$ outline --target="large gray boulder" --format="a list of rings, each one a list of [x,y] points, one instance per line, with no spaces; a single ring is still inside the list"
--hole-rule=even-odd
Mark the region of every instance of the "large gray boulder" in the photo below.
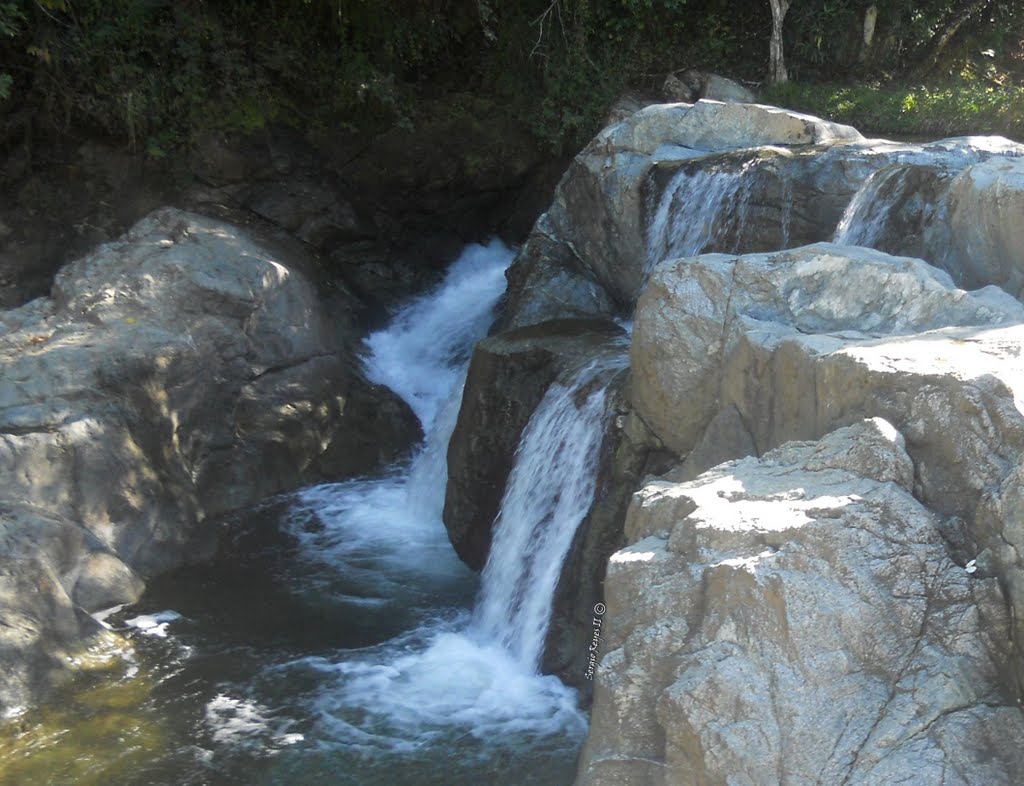
[[[660,104],[647,106],[602,130],[571,164],[556,191],[554,201],[512,267],[504,328],[564,316],[629,314],[650,268],[662,259],[711,251],[740,252],[766,251],[832,239],[856,197],[884,182],[902,183],[902,178],[889,178],[884,171],[898,168],[913,173],[883,210],[898,217],[883,234],[895,243],[849,241],[923,258],[948,270],[958,282],[974,286],[995,283],[1016,293],[1018,284],[1003,268],[1016,266],[1012,230],[965,231],[979,210],[994,218],[999,205],[1014,176],[978,175],[976,190],[992,192],[988,198],[974,193],[966,181],[947,198],[948,185],[966,169],[993,159],[993,168],[1024,154],[1024,147],[1000,137],[970,137],[915,144],[863,139],[854,129],[773,107],[699,100],[696,104]],[[872,228],[886,224],[870,216]],[[877,200],[868,194],[868,212]],[[849,230],[863,237],[864,227]],[[977,208],[945,207],[946,203]]]
[[[695,445],[716,412],[724,406],[723,385],[736,385],[745,394],[752,384],[730,369],[730,360],[739,343],[748,342],[775,351],[792,339],[808,354],[826,354],[843,345],[869,341],[873,337],[909,335],[951,326],[1006,324],[1024,320],[1024,307],[995,287],[972,293],[957,289],[946,274],[920,260],[894,257],[875,250],[822,243],[788,251],[738,256],[716,254],[666,261],[655,269],[637,305],[630,359],[634,373],[633,397],[639,413],[671,450],[685,456]],[[798,379],[782,372],[777,384],[806,387],[780,406],[799,411],[808,399],[824,399],[809,379]],[[770,438],[762,432],[755,441],[763,450],[778,444],[779,429],[797,419],[792,416],[781,422],[779,418],[751,420],[751,428],[775,429]],[[749,390],[750,395],[771,394],[770,390]]]
[[[756,104],[731,104],[703,100],[693,104],[656,104],[645,107],[601,131],[573,161],[557,188],[553,203],[535,231],[566,250],[557,253],[605,289],[607,298],[620,310],[629,310],[642,281],[646,256],[643,218],[645,178],[655,160],[685,160],[712,152],[770,145],[795,146],[863,138],[856,130],[812,117]],[[530,256],[521,256],[514,267],[531,264]],[[524,317],[508,324],[525,324]],[[522,309],[527,299],[519,298]]]
[[[577,786],[730,783],[888,783],[1013,784],[1024,765],[1024,721],[1017,687],[1008,677],[1010,617],[997,580],[949,558],[937,516],[913,498],[914,464],[905,451],[903,438],[889,423],[875,418],[834,432],[815,442],[790,442],[762,456],[724,464],[691,482],[651,481],[635,496],[627,521],[628,546],[611,556],[606,583],[607,610],[600,628],[600,662],[590,731],[580,762]]]
[[[103,246],[59,272],[52,296],[0,314],[0,664],[0,714],[37,700],[74,659],[61,656],[97,627],[85,613],[138,599],[145,578],[202,554],[201,542],[213,538],[202,522],[304,483],[369,471],[402,455],[419,432],[413,414],[389,390],[367,383],[350,348],[354,340],[334,325],[318,291],[300,271],[306,262],[278,255],[226,224],[168,208],[152,213],[118,241]],[[41,596],[23,591],[38,584]]]
[[[762,453],[792,439],[813,439],[865,417],[884,417],[902,432],[915,467],[913,492],[921,502],[941,515],[949,546],[964,562],[973,558],[986,574],[1000,576],[1013,614],[1013,639],[1024,645],[1024,561],[1024,531],[1014,507],[1024,435],[1024,370],[1018,352],[1024,337],[1023,306],[994,287],[972,293],[956,289],[945,274],[917,260],[893,258],[877,252],[825,244],[776,254],[735,257],[716,255],[662,263],[638,305],[632,350],[634,407],[658,437],[687,461],[680,478],[708,469],[700,462],[734,457],[700,451],[724,424],[746,436],[731,443]],[[1024,679],[1024,662],[1018,657],[1007,665]]]
[[[1008,708],[1024,678],[1024,515],[1024,370],[1017,351],[1024,340],[1024,307],[1014,299],[1024,281],[1018,223],[1022,146],[1005,139],[968,137],[917,144],[862,139],[855,131],[766,106],[703,103],[646,106],[603,130],[569,167],[552,204],[509,272],[510,289],[503,325],[519,327],[552,317],[634,315],[631,379],[621,409],[639,437],[619,464],[622,483],[651,464],[644,455],[663,446],[679,459],[665,484],[684,484],[724,461],[763,454],[793,440],[820,440],[838,428],[855,427],[828,442],[839,453],[863,440],[880,468],[835,464],[833,499],[804,511],[779,489],[758,497],[758,464],[742,464],[758,516],[748,534],[739,507],[725,513],[714,537],[676,554],[667,524],[652,536],[668,542],[611,559],[606,586],[611,614],[626,617],[601,665],[593,727],[581,768],[581,783],[866,782],[946,778],[934,767],[941,761],[964,782],[1007,782],[1019,761],[1020,713]],[[778,621],[778,592],[742,584],[772,539],[773,497],[782,520],[823,519],[806,546],[792,526],[793,555],[811,554],[814,565],[782,565],[801,598],[821,584],[833,610],[847,603],[851,641],[812,635],[828,615],[807,605],[789,623],[803,630],[799,652],[788,651],[785,633],[751,623],[760,611]],[[878,614],[907,624],[917,637],[872,650],[860,641]],[[839,648],[873,677],[844,683],[827,659]],[[864,707],[869,721],[815,730],[815,718]],[[904,586],[884,563],[905,556],[930,570]],[[837,588],[828,584],[852,550],[858,581]],[[948,674],[962,675],[970,690],[947,701],[939,689]],[[806,454],[772,455],[790,469],[803,486]],[[657,498],[679,522],[694,511],[684,487],[679,505]],[[965,578],[958,564],[989,580],[982,593],[946,576]],[[817,687],[819,660],[823,698],[793,682],[792,674],[814,673],[807,680]],[[892,426],[858,426],[866,418],[884,418],[904,436],[877,442]],[[570,652],[549,641],[548,658],[581,667]],[[615,527],[601,525],[600,552],[616,539]],[[847,244],[877,246],[901,256],[826,242],[837,236]],[[958,642],[971,635],[986,643],[968,653]],[[906,697],[923,708],[912,723],[903,703]],[[1005,740],[992,735],[1003,714],[1010,729]],[[592,634],[605,651],[606,628],[595,622]],[[834,518],[844,531],[833,540],[823,533]],[[910,673],[926,676],[919,686],[906,684]],[[972,756],[986,765],[963,772]],[[731,608],[731,586],[743,597]],[[892,523],[899,537],[877,526]],[[579,636],[560,639],[580,648]]]
[[[936,223],[924,255],[955,275],[961,286],[974,287],[993,282],[1019,297],[1024,290],[1024,158],[1000,157],[969,167],[951,183],[943,205],[948,211],[948,223]]]
[[[688,70],[678,76],[671,74],[665,79],[661,92],[667,102],[688,102],[700,99],[738,103],[756,103],[756,97],[752,92],[736,81],[713,73]]]
[[[605,289],[575,255],[572,249],[555,235],[549,218],[546,213],[538,219],[529,237],[517,254],[516,263],[507,271],[508,285],[504,305],[493,327],[493,332],[500,332],[553,320],[600,318],[616,313],[618,308]]]

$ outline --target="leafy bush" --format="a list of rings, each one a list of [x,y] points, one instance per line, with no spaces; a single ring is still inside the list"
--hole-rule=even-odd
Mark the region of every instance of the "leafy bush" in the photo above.
[[[19,32],[24,19],[24,15],[18,3],[6,1],[8,2],[0,2],[0,37],[10,38],[16,36]],[[0,71],[0,100],[8,99],[14,79],[10,74],[4,71]]]
[[[767,101],[855,126],[862,132],[903,136],[933,136],[979,134],[1000,134],[1024,140],[1024,88],[1012,86],[997,86],[975,81],[937,87],[895,85],[850,85],[790,83],[773,87],[763,97]]]

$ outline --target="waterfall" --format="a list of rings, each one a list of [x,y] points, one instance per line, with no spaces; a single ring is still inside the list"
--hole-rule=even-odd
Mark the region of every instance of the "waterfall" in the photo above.
[[[470,245],[448,270],[444,279],[436,289],[414,300],[399,310],[386,328],[370,335],[365,342],[370,354],[366,362],[366,374],[371,381],[388,386],[408,403],[420,420],[425,433],[429,433],[438,415],[453,394],[460,394],[473,346],[485,334],[493,319],[493,308],[505,289],[504,272],[511,260],[511,252],[497,240],[487,246]]]
[[[626,352],[599,360],[553,383],[523,433],[498,519],[491,554],[480,584],[456,558],[440,518],[445,488],[447,443],[455,423],[471,347],[488,329],[492,305],[501,294],[510,253],[478,248],[456,265],[439,288],[402,309],[387,327],[368,339],[367,375],[399,392],[419,416],[427,436],[412,461],[385,477],[323,486],[302,493],[292,528],[310,562],[326,563],[347,580],[342,601],[361,607],[372,603],[373,619],[413,614],[413,623],[380,643],[332,656],[304,657],[281,666],[292,678],[319,685],[306,715],[316,720],[312,735],[334,750],[343,749],[380,764],[382,781],[387,783],[395,756],[412,756],[437,777],[455,783],[446,770],[457,750],[460,759],[487,758],[510,746],[567,763],[587,728],[573,688],[537,672],[558,577],[577,528],[593,502],[597,464],[604,427],[608,382],[627,363]],[[450,586],[462,588],[464,601],[452,603]],[[467,589],[478,589],[476,608],[469,608]]]
[[[790,248],[791,244],[792,224],[793,211],[794,207],[793,178],[788,168],[783,167],[780,172],[782,208],[782,239],[781,248]]]
[[[486,246],[469,245],[435,289],[403,306],[394,316],[387,327],[367,337],[366,375],[371,381],[387,385],[408,403],[419,419],[426,437],[410,463],[383,477],[316,486],[300,493],[291,516],[291,531],[299,540],[307,559],[349,579],[350,592],[343,600],[382,604],[397,598],[409,603],[409,594],[422,578],[457,579],[466,571],[451,549],[441,519],[447,475],[446,450],[459,410],[464,381],[473,347],[486,333],[493,318],[493,310],[505,287],[504,273],[514,254],[498,240]],[[317,527],[308,525],[315,518]]]
[[[906,175],[908,166],[891,166],[873,172],[856,193],[844,212],[834,235],[833,242],[840,244],[873,247],[881,237],[891,214],[891,210],[903,194],[900,185]]]
[[[647,229],[647,271],[664,259],[692,256],[710,250],[734,228],[738,237],[743,228],[743,219],[749,202],[750,170],[757,165],[757,159],[752,159],[732,170],[703,168],[690,172],[684,166],[675,174],[661,193],[656,205],[650,205],[647,214],[651,216]]]
[[[490,555],[483,573],[482,593],[474,613],[474,628],[483,639],[496,641],[526,668],[536,669],[540,661],[550,619],[553,596],[565,558],[576,531],[593,502],[600,445],[604,431],[608,380],[628,362],[624,356],[592,362],[569,383],[553,382],[524,431],[495,526]]]

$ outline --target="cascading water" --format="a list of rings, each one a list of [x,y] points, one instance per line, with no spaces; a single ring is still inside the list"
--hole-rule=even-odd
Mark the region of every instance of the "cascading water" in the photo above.
[[[109,717],[89,703],[79,741],[72,736],[47,751],[68,750],[67,762],[26,764],[13,782],[204,784],[263,786],[327,784],[334,786],[436,785],[561,786],[573,779],[576,752],[587,728],[574,690],[537,670],[556,579],[575,529],[591,504],[609,380],[626,356],[600,361],[553,385],[523,434],[483,583],[457,559],[440,520],[446,479],[446,447],[457,415],[468,358],[489,324],[512,253],[499,244],[468,249],[437,289],[397,313],[390,326],[368,338],[367,375],[398,390],[420,418],[427,437],[411,461],[377,477],[315,487],[274,501],[242,517],[222,560],[151,585],[145,602],[117,625],[132,627],[138,655],[124,683],[133,699],[122,704],[115,693]],[[147,675],[153,698],[138,701],[135,671]],[[116,729],[117,739],[96,746],[98,727]],[[65,777],[73,766],[95,774],[89,779]]]
[[[953,167],[910,162],[891,165],[872,174],[857,192],[845,211],[834,235],[834,242],[869,247],[895,255],[921,258],[947,271],[963,287],[965,266],[962,262],[947,259],[950,247],[949,224],[945,217],[949,208],[949,188],[959,170]]]
[[[481,596],[474,612],[473,629],[483,640],[499,642],[524,668],[538,668],[550,619],[552,601],[562,565],[576,531],[593,502],[598,457],[607,410],[607,381],[613,373],[627,365],[624,355],[592,362],[568,383],[553,383],[525,429],[495,527],[490,556],[484,571]]]
[[[693,256],[711,248],[726,235],[732,224],[722,219],[730,212],[735,218],[737,235],[742,231],[742,219],[749,201],[750,171],[757,163],[757,158],[745,162],[735,169],[701,168],[691,172],[685,166],[675,174],[660,194],[656,205],[650,205],[647,232],[647,271],[663,259]]]
[[[503,749],[538,764],[533,782],[561,783],[571,777],[571,757],[587,726],[574,692],[554,677],[539,675],[538,667],[560,569],[577,528],[592,504],[598,455],[605,421],[608,380],[628,362],[623,354],[593,362],[570,380],[554,382],[525,430],[496,525],[495,535],[476,609],[427,609],[413,628],[396,637],[344,657],[307,657],[281,666],[284,672],[303,672],[322,685],[313,702],[317,721],[313,736],[337,750],[356,751],[362,757],[365,782],[394,782],[396,767],[410,766],[419,774],[400,778],[404,782],[480,783],[480,771]],[[388,329],[369,338],[371,376],[403,394],[422,418],[429,437],[408,471],[391,479],[340,484],[309,490],[302,495],[307,514],[314,509],[325,528],[303,536],[314,559],[331,559],[348,576],[364,571],[368,583],[376,580],[378,595],[399,591],[409,581],[422,588],[432,574],[462,575],[440,521],[445,479],[445,449],[455,421],[470,346],[486,329],[488,319],[460,314],[467,305],[497,298],[488,287],[470,286],[453,271],[452,291],[435,293],[400,313]],[[443,364],[450,390],[421,378],[436,375],[433,364]],[[522,783],[523,773],[488,774],[488,782]],[[439,333],[458,333],[452,349],[440,349]],[[478,769],[459,777],[451,768],[475,761]],[[452,327],[455,313],[464,327]]]
[[[857,192],[846,208],[833,237],[833,242],[840,244],[873,247],[881,236],[890,217],[892,208],[902,194],[898,187],[899,181],[905,177],[907,169],[901,165],[882,169],[872,173]]]
[[[411,302],[397,313],[387,328],[368,336],[367,378],[391,388],[409,404],[421,422],[426,437],[409,465],[384,478],[318,486],[301,492],[295,518],[298,524],[313,515],[324,525],[310,533],[301,526],[293,527],[311,560],[328,562],[337,572],[366,578],[366,591],[397,590],[401,595],[411,583],[409,572],[461,576],[464,570],[450,547],[441,520],[447,474],[446,449],[457,418],[467,366],[475,342],[485,334],[493,318],[493,308],[505,287],[504,273],[513,254],[497,241],[488,246],[470,246],[449,270],[438,289]]]
[[[504,271],[511,262],[511,252],[497,240],[486,246],[470,246],[449,269],[442,284],[435,291],[414,300],[397,313],[386,329],[371,334],[366,340],[369,356],[366,362],[367,376],[373,381],[388,386],[407,402],[419,418],[425,433],[429,433],[442,409],[453,395],[460,395],[467,365],[475,342],[485,335],[493,319],[493,308],[505,287]]]
[[[793,179],[789,168],[783,167],[779,173],[781,184],[782,215],[781,228],[782,241],[781,248],[789,248],[791,244],[793,211],[794,206]]]

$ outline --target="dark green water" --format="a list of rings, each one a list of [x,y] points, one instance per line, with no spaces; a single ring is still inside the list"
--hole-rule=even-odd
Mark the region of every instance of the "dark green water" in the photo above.
[[[479,586],[476,576],[458,566],[425,577],[414,570],[407,583],[386,570],[374,587],[372,559],[363,575],[354,579],[330,560],[309,559],[309,545],[329,536],[315,512],[294,509],[286,499],[243,517],[228,530],[224,552],[215,562],[182,570],[152,582],[142,603],[107,620],[130,642],[134,654],[111,669],[83,677],[45,709],[20,719],[0,746],[0,784],[204,784],[229,786],[322,784],[364,786],[391,784],[571,784],[580,734],[509,730],[506,723],[494,737],[479,733],[479,721],[427,729],[400,741],[389,716],[347,706],[345,696],[354,686],[338,679],[339,668],[350,662],[378,662],[385,671],[398,654],[423,652],[437,636],[462,630]],[[182,616],[166,625],[166,638],[125,626],[129,619],[170,609]]]

